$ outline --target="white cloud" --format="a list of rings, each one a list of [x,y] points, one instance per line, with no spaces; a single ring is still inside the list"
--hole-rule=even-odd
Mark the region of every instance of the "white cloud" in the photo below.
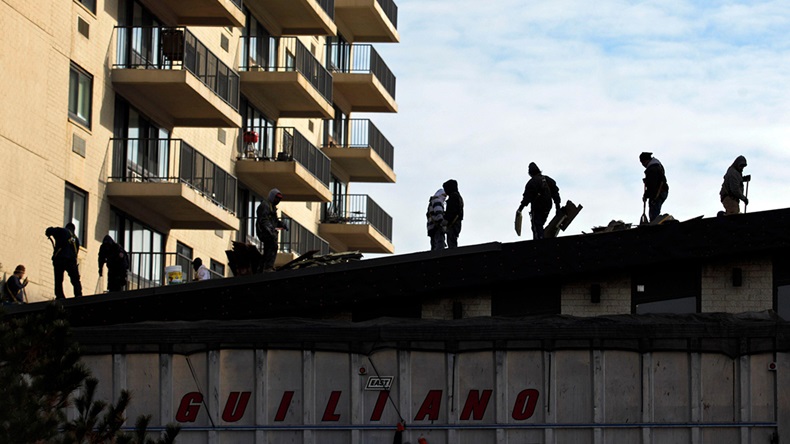
[[[397,77],[397,115],[368,115],[394,145],[397,184],[353,184],[351,192],[369,193],[393,218],[396,254],[429,249],[424,220],[428,197],[447,179],[456,178],[467,207],[460,245],[497,241],[506,242],[532,239],[528,231],[520,238],[515,235],[512,221],[527,179],[526,168],[532,160],[557,181],[563,198],[585,206],[564,236],[588,232],[613,220],[637,223],[642,212],[640,151],[652,151],[666,166],[671,192],[663,210],[682,220],[701,215],[712,217],[722,208],[717,196],[724,172],[738,154],[750,160],[746,172],[751,174],[749,212],[787,207],[790,188],[785,179],[790,154],[790,36],[785,32],[790,18],[790,4],[783,2],[595,1],[550,1],[498,0],[494,2],[435,0],[398,0],[401,43],[375,45]]]

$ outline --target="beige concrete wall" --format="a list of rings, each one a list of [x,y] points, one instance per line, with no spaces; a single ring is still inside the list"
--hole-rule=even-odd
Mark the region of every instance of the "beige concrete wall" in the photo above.
[[[701,293],[701,306],[702,312],[720,312],[735,313],[753,311],[761,311],[773,308],[773,277],[771,260],[766,258],[741,261],[722,262],[707,265],[702,268]],[[733,268],[740,268],[742,272],[742,285],[738,287],[733,287],[732,276]]]
[[[593,316],[619,314],[627,314],[631,312],[631,282],[629,277],[620,276],[599,280],[587,280],[563,284],[561,291],[561,313],[566,315],[579,316]],[[591,287],[594,283],[600,285],[601,291],[600,303],[591,303]]]

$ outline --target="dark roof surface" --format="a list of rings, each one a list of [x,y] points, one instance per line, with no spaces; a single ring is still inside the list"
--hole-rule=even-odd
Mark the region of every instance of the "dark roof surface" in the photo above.
[[[309,268],[214,280],[70,299],[61,302],[68,310],[70,322],[76,327],[122,324],[150,321],[246,320],[286,317],[321,317],[357,304],[419,299],[445,295],[452,296],[537,280],[567,280],[582,276],[613,272],[624,272],[649,266],[690,262],[699,263],[790,251],[790,208],[723,217],[706,218],[655,226],[641,226],[627,230],[507,243],[497,242],[460,247],[452,250],[429,251]],[[9,307],[9,316],[42,310],[47,302]]]

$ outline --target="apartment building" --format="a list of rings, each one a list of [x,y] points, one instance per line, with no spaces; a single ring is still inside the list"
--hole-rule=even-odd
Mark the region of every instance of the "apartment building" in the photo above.
[[[36,1],[1,0],[0,5],[1,40],[0,65],[6,78],[0,110],[0,153],[4,172],[0,177],[0,195],[5,216],[0,224],[0,274],[9,275],[17,264],[26,264],[30,301],[53,299],[52,246],[43,233],[47,227],[73,222],[82,243],[78,261],[85,295],[104,292],[107,283],[98,277],[97,256],[102,238],[109,233],[131,253],[130,289],[163,285],[165,268],[180,265],[186,281],[192,279],[191,260],[200,256],[216,277],[231,276],[225,253],[234,241],[255,243],[255,209],[275,186],[285,195],[279,209],[290,229],[281,233],[277,264],[283,264],[308,251],[329,252],[357,250],[363,253],[393,253],[391,216],[368,195],[353,194],[354,182],[395,182],[393,146],[375,124],[375,113],[396,113],[395,76],[372,44],[397,44],[397,6],[390,0],[110,0]],[[66,278],[66,297],[73,294]]]

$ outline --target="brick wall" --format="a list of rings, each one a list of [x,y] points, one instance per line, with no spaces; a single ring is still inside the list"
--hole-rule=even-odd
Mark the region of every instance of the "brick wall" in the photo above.
[[[761,311],[773,308],[773,282],[772,263],[769,258],[744,261],[738,261],[715,263],[703,266],[701,284],[701,306],[702,312],[720,312],[735,313],[753,311]],[[733,268],[741,268],[742,285],[738,287],[733,286]]]
[[[453,303],[460,302],[462,309],[462,318],[478,317],[483,316],[491,316],[491,300],[490,295],[475,296],[451,298],[427,301],[422,303],[422,319],[449,320],[453,320]]]
[[[597,280],[587,280],[563,284],[561,291],[561,313],[566,315],[581,316],[593,316],[619,314],[627,314],[631,312],[631,281],[628,276]],[[592,284],[599,284],[601,290],[600,303],[591,303],[591,288]]]

